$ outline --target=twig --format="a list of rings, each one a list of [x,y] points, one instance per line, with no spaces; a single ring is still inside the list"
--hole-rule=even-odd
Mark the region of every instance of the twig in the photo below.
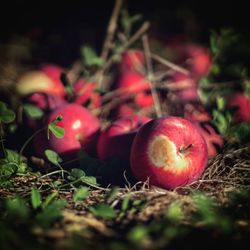
[[[97,72],[96,77],[98,84],[99,88],[101,88],[102,79],[105,72],[114,62],[118,55],[119,56],[121,54],[130,46],[142,36],[142,34],[146,32],[150,25],[149,22],[144,22],[142,26],[137,31],[120,49],[120,51],[115,54],[114,54],[109,58],[100,71]]]
[[[147,35],[143,35],[142,39],[143,43],[144,50],[145,52],[146,62],[148,73],[149,83],[153,99],[154,103],[154,107],[155,107],[156,114],[158,118],[162,116],[162,113],[159,98],[154,85],[153,82],[153,71],[151,58],[151,54],[149,46],[148,38]]]
[[[110,48],[112,41],[114,37],[115,31],[117,27],[117,21],[121,8],[122,4],[122,0],[116,0],[115,3],[115,4],[110,20],[108,26],[105,40],[103,46],[101,54],[101,58],[105,61],[106,61]]]
[[[190,73],[189,71],[171,62],[166,59],[161,57],[158,55],[151,53],[151,58],[170,68],[178,72],[182,73],[186,75],[189,75]]]

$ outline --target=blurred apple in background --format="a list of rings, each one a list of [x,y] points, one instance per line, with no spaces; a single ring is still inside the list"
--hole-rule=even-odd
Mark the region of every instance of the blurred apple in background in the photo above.
[[[236,108],[234,115],[234,121],[237,122],[250,122],[250,98],[246,95],[244,93],[238,92],[229,97],[227,103],[228,107],[232,108]]]
[[[180,73],[177,72],[170,76],[169,81],[170,83],[175,85],[174,88],[173,92],[176,96],[180,102],[184,103],[189,102],[196,102],[199,100],[198,91],[198,85],[197,81],[190,77],[190,76]]]
[[[25,103],[29,103],[34,105],[44,111],[50,111],[63,105],[66,104],[66,100],[61,97],[61,96],[45,94],[43,93],[34,93],[30,95],[24,100]]]
[[[192,121],[196,121],[203,122],[210,121],[211,117],[209,113],[206,110],[201,104],[195,104],[187,103],[184,107],[184,118],[185,118]]]
[[[20,77],[16,85],[16,89],[17,93],[23,96],[28,95],[32,93],[43,93],[51,95],[55,95],[59,96],[64,97],[66,96],[66,92],[60,78],[62,73],[63,73],[64,69],[59,66],[52,64],[44,64],[38,69],[29,71],[20,76]]]
[[[194,79],[199,79],[207,75],[209,72],[211,68],[212,64],[212,57],[210,51],[206,48],[199,44],[193,43],[188,41],[188,39],[184,37],[175,37],[177,38],[172,38],[169,42],[167,46],[167,50],[170,53],[171,57],[176,64],[180,65],[190,71],[191,75]]]
[[[196,121],[195,123],[193,120],[193,123],[198,129],[202,135],[206,142],[208,151],[208,157],[213,157],[217,155],[224,144],[224,141],[222,137],[215,129],[210,123],[206,122],[200,122]]]
[[[129,71],[140,72],[143,68],[145,63],[145,59],[143,51],[136,49],[132,50],[132,49],[124,52],[122,55],[119,67],[120,67],[120,71],[123,73],[125,73]]]
[[[97,108],[99,108],[101,105],[101,98],[100,93],[99,93],[95,91],[96,87],[96,84],[93,82],[87,82],[83,80],[80,80],[75,83],[74,83],[73,87],[74,99],[74,103],[84,106],[91,110]]]
[[[188,44],[188,45],[184,47],[184,57],[186,57],[185,62],[185,64],[187,68],[195,78],[200,78],[206,76],[209,72],[211,68],[212,64],[212,58],[210,52],[205,48],[199,45],[193,44]]]
[[[135,72],[127,72],[125,73],[120,75],[120,76],[115,86],[115,89],[120,89],[122,93],[127,94],[134,94],[150,89],[150,86],[146,78],[142,74]]]

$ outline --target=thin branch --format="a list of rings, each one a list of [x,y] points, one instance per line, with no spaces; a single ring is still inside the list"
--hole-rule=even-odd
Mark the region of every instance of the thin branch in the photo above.
[[[110,67],[114,62],[118,55],[119,56],[121,54],[129,47],[141,37],[148,29],[150,25],[150,23],[148,22],[144,22],[142,26],[137,31],[120,49],[120,51],[115,54],[114,54],[109,58],[100,71],[97,72],[96,77],[98,83],[98,87],[101,88],[102,79],[104,74],[106,70],[110,68]]]
[[[153,82],[153,71],[151,58],[151,54],[149,46],[148,38],[147,35],[143,35],[142,39],[143,41],[143,45],[145,53],[147,69],[148,70],[149,82],[150,87],[152,96],[153,97],[154,105],[156,113],[156,114],[158,118],[162,116],[162,113],[159,98]]]
[[[151,55],[152,59],[153,59],[166,66],[169,68],[173,69],[175,71],[182,73],[186,75],[189,75],[190,73],[189,71],[171,62],[166,59],[161,57],[158,55],[151,53]]]
[[[105,61],[106,61],[114,36],[117,26],[117,21],[121,8],[122,4],[122,0],[116,0],[115,3],[115,4],[110,20],[108,26],[105,40],[103,46],[101,54],[101,58]]]

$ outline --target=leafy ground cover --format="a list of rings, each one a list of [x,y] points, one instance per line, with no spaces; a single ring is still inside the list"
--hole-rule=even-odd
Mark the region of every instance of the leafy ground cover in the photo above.
[[[14,91],[18,78],[27,66],[21,60],[17,64],[5,64],[1,73],[0,130],[1,153],[0,164],[0,249],[7,249],[129,249],[174,249],[180,247],[200,248],[223,247],[235,247],[248,250],[250,227],[250,201],[249,197],[250,175],[250,152],[249,147],[250,129],[249,120],[234,121],[234,116],[238,110],[234,107],[229,107],[227,101],[228,96],[237,91],[249,95],[248,69],[230,53],[241,38],[231,30],[211,31],[210,42],[210,50],[213,58],[210,71],[198,80],[199,101],[209,114],[211,124],[222,137],[224,141],[223,147],[210,159],[204,172],[198,180],[188,185],[169,190],[149,185],[148,181],[143,182],[134,180],[125,169],[124,162],[118,159],[103,161],[83,150],[78,151],[78,158],[67,162],[55,150],[46,149],[43,157],[37,155],[34,149],[34,138],[44,133],[44,137],[50,139],[52,135],[62,139],[66,131],[57,125],[64,117],[58,116],[49,123],[34,129],[32,126],[42,123],[42,119],[49,111],[27,102],[25,98]],[[117,65],[120,61],[122,53],[132,48],[139,48],[145,55],[147,65],[142,70],[155,85],[151,86],[149,93],[158,96],[150,107],[137,108],[132,101],[131,107],[138,113],[152,118],[174,114],[183,115],[184,104],[175,98],[173,84],[165,84],[166,76],[174,71],[186,74],[191,70],[180,64],[168,60],[170,56],[158,41],[150,40],[148,36],[149,22],[144,22],[140,15],[130,16],[127,11],[121,11],[120,1],[116,1],[103,47],[100,56],[89,44],[82,47],[82,58],[60,76],[67,93],[67,102],[74,98],[71,81],[83,75],[88,79],[94,79],[97,83],[93,97],[100,96],[100,106],[92,105],[94,98],[82,104],[101,120],[101,125],[105,127],[113,121],[112,113],[114,108],[124,101],[118,91],[111,88],[109,84],[117,75]]]

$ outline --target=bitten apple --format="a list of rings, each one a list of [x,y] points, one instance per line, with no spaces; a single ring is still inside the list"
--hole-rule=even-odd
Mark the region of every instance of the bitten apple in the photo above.
[[[149,183],[164,188],[169,189],[185,185],[191,183],[199,178],[205,169],[208,157],[206,143],[199,131],[191,122],[183,118],[171,116],[173,117],[165,117],[152,120],[147,123],[140,128],[133,142],[130,157],[130,162],[132,171],[137,180],[145,181],[149,178]]]
[[[57,95],[62,97],[66,96],[66,92],[62,83],[60,79],[61,73],[63,72],[63,68],[59,66],[52,64],[46,64],[42,66],[37,70],[35,70],[29,71],[23,74],[19,79],[16,85],[16,90],[19,94],[23,96],[34,93],[41,92],[39,93],[44,93],[52,95]]]
[[[100,127],[100,123],[98,119],[89,111],[85,108],[79,105],[75,104],[67,104],[58,108],[53,111],[49,115],[47,119],[47,124],[53,121],[56,117],[60,115],[63,117],[62,121],[58,122],[57,126],[61,127],[65,130],[65,134],[63,138],[59,139],[52,134],[46,146],[51,149],[55,151],[59,154],[65,159],[71,159],[77,156],[77,153],[82,149],[88,153],[93,154],[96,148],[96,144]]]

